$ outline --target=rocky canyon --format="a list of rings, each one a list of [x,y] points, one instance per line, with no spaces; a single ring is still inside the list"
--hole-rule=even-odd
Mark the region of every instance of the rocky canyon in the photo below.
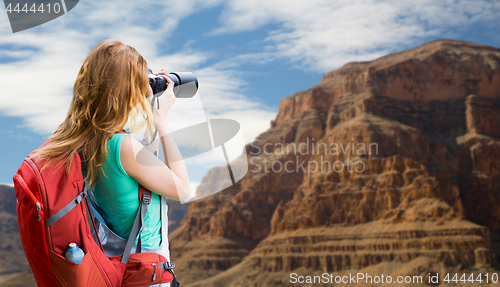
[[[176,263],[176,273],[184,286],[295,286],[291,276],[347,276],[359,273],[374,276],[419,277],[423,280],[409,286],[447,285],[445,274],[471,275],[498,274],[500,250],[500,48],[453,40],[436,40],[410,50],[388,55],[368,62],[352,62],[325,74],[317,85],[284,98],[279,105],[279,111],[267,130],[246,146],[244,153],[234,161],[248,166],[248,172],[240,181],[223,191],[185,205],[172,202],[169,215],[171,259]],[[26,264],[18,238],[15,216],[15,195],[10,187],[0,187],[1,236],[2,282],[6,286],[28,286],[34,282]],[[226,180],[227,166],[210,169],[196,191],[202,193]],[[345,286],[381,286],[380,282],[341,283]],[[333,286],[322,281],[303,286]],[[461,285],[483,285],[468,282]],[[393,282],[396,287],[405,284]]]
[[[418,275],[428,282],[429,277],[437,275],[442,285],[445,274],[495,273],[499,254],[500,207],[500,49],[467,42],[448,40],[436,40],[410,50],[388,55],[369,62],[352,62],[326,74],[318,85],[284,98],[279,105],[279,112],[267,130],[246,146],[246,152],[238,160],[247,161],[249,171],[243,179],[224,191],[191,203],[185,216],[170,237],[172,254],[181,282],[188,286],[292,286],[290,274],[319,275],[325,273],[339,275],[360,272],[373,275],[409,276]],[[226,166],[210,170],[198,188],[198,192],[222,179]]]

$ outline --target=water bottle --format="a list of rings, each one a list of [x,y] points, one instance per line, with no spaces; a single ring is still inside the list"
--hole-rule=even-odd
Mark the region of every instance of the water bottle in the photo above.
[[[82,263],[84,255],[85,255],[83,251],[78,247],[76,243],[70,243],[67,252],[66,250],[65,256],[68,260],[72,261],[76,264],[78,264]]]

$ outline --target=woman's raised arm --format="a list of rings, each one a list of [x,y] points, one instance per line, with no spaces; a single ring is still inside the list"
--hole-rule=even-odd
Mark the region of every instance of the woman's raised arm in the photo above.
[[[140,142],[129,136],[127,136],[123,139],[120,151],[121,162],[125,172],[135,179],[143,186],[151,191],[175,200],[186,200],[190,195],[190,186],[188,172],[181,154],[173,138],[170,134],[165,120],[166,116],[175,100],[175,96],[173,92],[174,84],[170,78],[163,76],[169,84],[161,96],[160,101],[161,101],[160,108],[156,107],[152,111],[156,128],[161,139],[162,146],[165,157],[165,163],[149,152]],[[148,93],[150,101],[153,98],[152,91],[148,84]],[[164,69],[160,73],[164,74]]]

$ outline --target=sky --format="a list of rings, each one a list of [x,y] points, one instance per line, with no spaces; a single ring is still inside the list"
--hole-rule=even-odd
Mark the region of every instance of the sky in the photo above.
[[[166,119],[174,130],[208,119],[231,119],[240,123],[244,142],[249,143],[270,127],[270,121],[276,117],[279,102],[285,97],[318,84],[325,73],[352,61],[373,60],[384,55],[412,48],[432,40],[443,38],[468,41],[500,48],[500,1],[469,0],[441,1],[428,0],[406,1],[356,0],[352,1],[314,0],[303,1],[289,0],[227,0],[139,1],[81,0],[77,6],[66,14],[40,26],[12,34],[6,10],[0,12],[0,183],[9,183],[25,157],[44,142],[63,120],[67,112],[72,95],[72,88],[78,71],[85,57],[92,47],[104,39],[114,38],[134,47],[143,55],[154,71],[164,68],[168,71],[192,71],[198,78],[201,85],[195,100],[202,105],[179,98]],[[200,182],[207,169],[199,162],[192,162],[190,177],[193,184]]]

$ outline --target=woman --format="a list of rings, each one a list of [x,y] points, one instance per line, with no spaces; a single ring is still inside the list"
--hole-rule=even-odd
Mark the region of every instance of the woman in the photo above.
[[[169,133],[165,118],[175,100],[173,92],[173,83],[168,77],[163,76],[168,82],[167,89],[160,98],[162,103],[151,111],[150,102],[153,95],[148,82],[147,62],[135,49],[116,40],[105,40],[94,47],[87,56],[80,70],[74,85],[73,98],[66,119],[49,138],[50,144],[38,150],[35,156],[41,159],[49,159],[48,166],[64,158],[66,171],[69,172],[73,152],[78,151],[82,157],[82,161],[86,170],[85,179],[92,189],[99,210],[107,225],[115,234],[124,239],[128,238],[139,206],[138,183],[153,193],[145,219],[141,239],[143,251],[157,251],[168,258],[168,242],[164,231],[162,236],[161,196],[177,200],[189,198],[189,177],[178,148]],[[137,113],[144,116],[144,121],[151,136],[155,125],[162,142],[163,153],[171,160],[166,165],[150,152],[146,152],[142,144],[127,133],[121,133],[130,119],[136,118]],[[130,130],[136,130],[142,127],[132,120]]]

